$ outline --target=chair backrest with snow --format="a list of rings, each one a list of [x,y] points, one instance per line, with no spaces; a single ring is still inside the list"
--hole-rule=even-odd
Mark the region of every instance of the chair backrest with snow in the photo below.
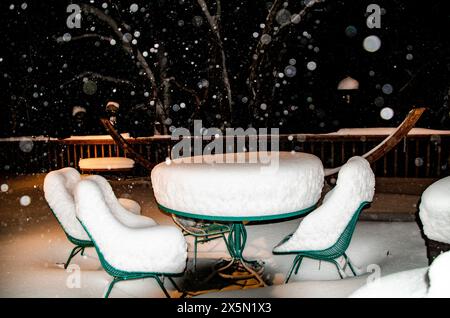
[[[52,211],[68,237],[71,241],[76,240],[85,241],[89,241],[89,237],[79,222],[76,217],[76,208],[73,193],[75,187],[81,179],[79,172],[76,169],[69,167],[58,170],[52,171],[45,176],[44,183],[44,192],[45,198]]]
[[[107,180],[103,177],[98,175],[90,175],[85,178],[86,180],[90,180],[95,182],[99,187],[103,194],[104,199],[110,210],[113,215],[121,222],[125,225],[131,227],[135,228],[151,226],[157,224],[154,220],[148,217],[133,213],[125,208],[116,196],[111,186]]]

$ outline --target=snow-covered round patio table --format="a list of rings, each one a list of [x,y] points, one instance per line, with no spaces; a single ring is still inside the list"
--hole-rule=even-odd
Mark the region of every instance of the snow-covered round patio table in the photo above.
[[[319,158],[311,154],[296,152],[247,152],[247,153],[185,157],[160,163],[150,172],[154,194],[159,207],[165,212],[188,218],[231,223],[231,231],[227,239],[228,250],[232,259],[222,270],[237,265],[245,270],[262,284],[265,284],[258,274],[263,270],[259,262],[247,260],[242,256],[246,241],[245,223],[249,221],[265,221],[282,219],[305,214],[313,209],[320,197],[324,180],[324,171],[322,163]]]

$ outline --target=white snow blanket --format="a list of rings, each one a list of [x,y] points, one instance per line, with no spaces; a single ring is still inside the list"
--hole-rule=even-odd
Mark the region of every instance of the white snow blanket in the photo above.
[[[366,201],[370,202],[373,198],[375,189],[375,177],[369,164],[363,157],[352,157],[344,164],[339,172],[336,185],[319,207],[304,218],[297,229],[289,240],[274,249],[275,252],[285,252],[307,250],[322,250],[331,247],[338,239],[343,232],[356,211],[362,202]]]
[[[76,239],[90,241],[89,237],[80,224],[76,217],[76,209],[73,194],[74,187],[81,179],[79,172],[75,168],[68,167],[48,173],[44,180],[44,192],[45,198],[65,232]]]
[[[423,225],[424,233],[429,239],[445,243],[450,244],[450,176],[439,180],[432,184],[423,192],[419,209],[419,215]]]
[[[121,222],[125,225],[129,227],[136,228],[146,227],[156,225],[155,221],[149,217],[138,215],[129,211],[125,207],[121,205],[119,201],[115,195],[112,188],[109,183],[104,177],[97,175],[91,175],[84,178],[87,180],[92,180],[99,186],[103,193],[104,198],[112,214]]]
[[[446,252],[438,256],[429,267],[420,268],[392,274],[370,282],[365,285],[353,293],[350,297],[355,298],[416,298],[429,297],[438,298],[436,297],[450,298],[450,252]]]
[[[138,202],[135,201],[127,198],[118,198],[119,203],[126,209],[131,212],[135,214],[141,214],[141,207]]]
[[[272,152],[265,153],[255,152],[237,154],[211,155],[199,157],[180,158],[158,164],[151,172],[152,185],[157,203],[174,210],[200,215],[234,217],[250,217],[269,216],[298,211],[312,206],[319,200],[324,180],[324,172],[322,163],[319,158],[310,154],[294,152]],[[199,159],[204,162],[195,163],[195,158]],[[263,158],[266,153],[268,158]],[[239,163],[239,158],[244,159]]]
[[[105,157],[103,158],[85,158],[79,160],[79,168],[83,170],[101,170],[105,169],[109,170],[120,169],[132,169],[135,163],[132,159],[124,157]]]
[[[162,226],[158,225],[144,228],[134,229],[124,225],[111,212],[103,192],[95,181],[89,180],[81,180],[75,188],[75,199],[77,206],[77,216],[86,228],[107,262],[116,269],[131,272],[181,273],[185,269],[187,254],[187,244],[181,231],[173,226]]]

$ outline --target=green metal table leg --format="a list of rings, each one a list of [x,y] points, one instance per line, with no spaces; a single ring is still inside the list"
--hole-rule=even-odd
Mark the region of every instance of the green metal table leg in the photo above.
[[[261,285],[265,286],[266,285],[260,275],[263,269],[259,262],[246,260],[243,256],[243,252],[247,239],[247,233],[244,224],[240,222],[236,222],[231,225],[231,230],[226,241],[228,250],[232,259],[227,265],[219,269],[219,272],[224,270],[234,265],[242,268],[248,273],[248,278],[254,277],[259,281]],[[232,275],[221,274],[223,277],[232,278]],[[258,271],[251,267],[260,267],[260,270]],[[239,276],[235,277],[239,279]],[[240,278],[246,278],[245,276]]]

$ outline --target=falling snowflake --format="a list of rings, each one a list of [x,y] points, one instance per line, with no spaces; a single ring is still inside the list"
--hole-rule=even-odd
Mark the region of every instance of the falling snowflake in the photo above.
[[[9,188],[8,184],[2,184],[0,187],[1,192],[7,192]]]
[[[377,51],[380,49],[381,45],[381,41],[379,37],[374,35],[373,35],[366,37],[363,42],[363,46],[365,50],[372,53]]]
[[[380,115],[382,119],[387,120],[393,119],[394,113],[393,109],[389,107],[385,107],[380,111]]]
[[[28,206],[31,202],[31,198],[27,195],[25,195],[21,197],[20,200],[20,204],[23,206]]]

